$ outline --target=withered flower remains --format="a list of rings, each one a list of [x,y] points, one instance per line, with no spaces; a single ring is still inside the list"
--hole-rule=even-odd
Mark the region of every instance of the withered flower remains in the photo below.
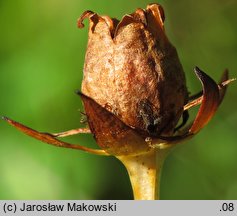
[[[139,8],[134,13],[124,16],[121,21],[89,11],[84,12],[78,20],[78,28],[84,27],[83,22],[85,18],[89,18],[89,36],[84,67],[84,73],[81,92],[78,92],[83,101],[89,128],[77,129],[55,134],[41,133],[5,117],[5,120],[25,133],[47,143],[62,147],[78,149],[97,154],[108,155],[113,155],[123,162],[128,170],[136,199],[152,199],[157,198],[158,185],[160,169],[169,149],[179,143],[191,137],[206,125],[215,113],[225,94],[227,84],[233,80],[228,80],[228,72],[225,71],[219,84],[195,66],[195,72],[202,84],[203,91],[193,96],[188,95],[184,73],[175,48],[169,41],[165,33],[164,26],[165,15],[162,7],[157,4],[149,4],[145,10]],[[102,150],[91,149],[78,145],[71,144],[61,141],[56,138],[80,133],[90,133],[91,131]],[[195,120],[188,127],[181,129],[188,119],[188,108],[201,104]],[[182,115],[183,119],[181,124],[177,125]]]

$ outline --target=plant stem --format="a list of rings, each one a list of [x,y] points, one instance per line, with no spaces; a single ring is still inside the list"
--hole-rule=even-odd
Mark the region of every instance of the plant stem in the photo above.
[[[166,157],[170,149],[153,149],[148,152],[140,155],[132,156],[119,156],[117,157],[125,166],[128,172],[130,179],[132,187],[135,200],[154,200],[159,199],[160,189],[160,177],[163,164]]]

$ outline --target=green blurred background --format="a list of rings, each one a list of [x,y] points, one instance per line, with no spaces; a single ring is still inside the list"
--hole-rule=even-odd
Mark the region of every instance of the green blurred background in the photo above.
[[[79,111],[82,107],[80,98],[73,92],[81,86],[83,63],[87,41],[88,25],[86,20],[86,28],[79,30],[76,25],[76,21],[83,11],[90,9],[102,14],[107,14],[114,17],[120,18],[126,13],[131,13],[138,7],[145,8],[147,4],[155,1],[135,0],[106,1],[78,0],[65,1],[47,0],[36,1],[26,0],[5,1],[0,0],[0,115],[5,115],[41,131],[57,132],[83,126],[79,123],[81,117]],[[113,157],[106,157],[96,156],[78,151],[53,147],[28,137],[1,121],[0,126],[0,199],[132,199],[132,193],[127,173],[121,163]],[[213,120],[193,139],[175,149],[167,158],[163,171],[161,186],[161,199],[237,199],[237,111],[236,92],[237,86],[235,82],[229,88],[224,101]],[[193,72],[193,67],[197,65],[217,81],[225,67],[229,68],[232,77],[236,77],[237,65],[237,0],[204,0],[196,1],[182,0],[178,1],[160,0],[166,12],[166,30],[169,37],[177,49],[186,74],[189,91],[195,93],[201,89],[200,84]],[[97,147],[91,135],[78,135],[64,140],[73,143],[78,143],[92,147]],[[197,109],[191,110],[191,119],[195,116]]]

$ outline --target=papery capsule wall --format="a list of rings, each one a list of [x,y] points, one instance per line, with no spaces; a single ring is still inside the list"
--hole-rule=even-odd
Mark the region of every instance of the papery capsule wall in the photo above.
[[[88,16],[90,23],[88,44],[87,49],[84,67],[84,76],[82,84],[82,92],[113,113],[127,125],[137,129],[147,135],[154,135],[167,134],[173,130],[183,111],[183,106],[187,101],[188,94],[183,70],[178,58],[176,50],[171,44],[167,38],[164,28],[164,12],[161,6],[157,4],[152,4],[147,6],[147,10],[138,9],[132,14],[125,15],[120,21],[101,16],[95,13],[89,13]]]

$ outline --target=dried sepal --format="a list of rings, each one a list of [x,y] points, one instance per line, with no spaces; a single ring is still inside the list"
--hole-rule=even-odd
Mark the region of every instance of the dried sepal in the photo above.
[[[226,85],[230,83],[234,79],[228,80],[228,73],[226,70],[223,74],[219,85],[210,77],[196,66],[194,70],[202,84],[203,90],[202,89],[203,95],[197,98],[186,105],[189,108],[196,105],[201,104],[195,119],[191,125],[187,127],[181,132],[179,132],[179,135],[169,137],[159,136],[159,141],[153,140],[151,146],[157,146],[166,144],[170,145],[179,143],[184,141],[190,138],[197,133],[208,123],[215,113],[223,98],[226,90]],[[184,110],[186,110],[185,108],[184,106]],[[163,142],[160,141],[163,140]]]
[[[208,123],[215,113],[220,103],[218,102],[220,101],[219,90],[218,86],[214,80],[202,71],[197,67],[195,67],[194,71],[201,82],[203,89],[203,95],[197,99],[196,98],[196,103],[202,102],[201,103],[201,105],[198,111],[198,113],[191,127],[188,131],[188,133],[180,136],[174,136],[172,139],[176,141],[180,141],[185,138],[197,133],[198,132]]]
[[[97,149],[93,149],[79,145],[67,143],[68,142],[61,141],[55,138],[55,134],[45,133],[40,132],[30,128],[20,123],[10,119],[11,118],[3,117],[1,118],[22,132],[36,139],[46,143],[49,144],[59,147],[69,148],[73,149],[80,150],[94,154],[101,155],[109,155],[105,151]]]
[[[110,154],[115,155],[135,155],[144,153],[149,151],[150,148],[145,141],[145,139],[133,129],[123,123],[120,119],[110,112],[101,106],[92,99],[83,94],[78,92],[82,99],[87,115],[88,122],[91,132],[93,133],[98,145],[103,149]]]
[[[223,73],[221,77],[220,81],[218,85],[219,91],[219,105],[221,104],[224,98],[228,85],[232,82],[236,80],[236,78],[233,78],[229,79],[228,72],[227,68]],[[184,111],[189,109],[193,107],[201,104],[203,99],[203,95],[202,97],[203,91],[201,91],[196,94],[189,97],[189,101],[184,107]]]
[[[213,79],[206,74],[197,67],[195,67],[195,72],[197,76],[201,82],[203,87],[203,99],[197,115],[194,121],[192,126],[189,131],[189,133],[194,134],[198,132],[201,129],[208,123],[215,113],[218,107],[219,103],[219,91],[218,86]]]

